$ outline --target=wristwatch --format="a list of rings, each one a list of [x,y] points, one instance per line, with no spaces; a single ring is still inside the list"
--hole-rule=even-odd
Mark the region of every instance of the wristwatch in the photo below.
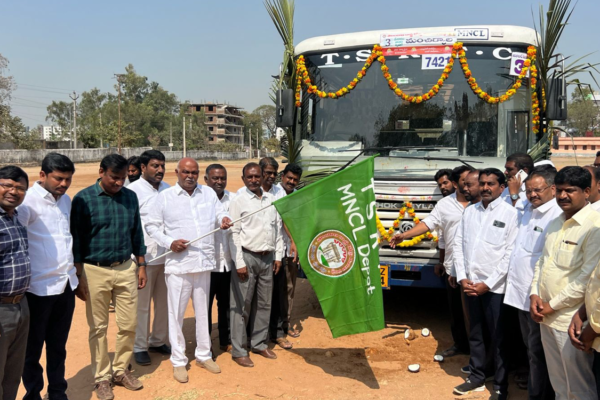
[[[145,262],[141,262],[143,263],[139,263],[138,266],[141,267],[146,267],[147,265],[147,263]]]
[[[515,201],[519,199],[519,194],[511,194],[510,197],[513,201]]]

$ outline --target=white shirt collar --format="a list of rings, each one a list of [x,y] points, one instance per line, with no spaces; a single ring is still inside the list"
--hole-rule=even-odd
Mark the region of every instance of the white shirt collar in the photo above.
[[[175,189],[178,195],[184,194],[189,195],[187,191],[180,186],[178,182],[175,185]],[[201,193],[202,191],[202,185],[198,184],[197,185],[192,195],[197,192]]]
[[[53,203],[57,203],[60,199],[63,196],[57,196],[59,197],[55,199],[53,195],[43,187],[42,187],[40,182],[36,181],[34,185],[33,185],[31,189],[44,199],[51,201]]]

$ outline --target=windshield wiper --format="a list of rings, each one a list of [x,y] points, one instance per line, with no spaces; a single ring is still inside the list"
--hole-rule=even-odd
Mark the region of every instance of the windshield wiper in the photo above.
[[[368,151],[378,151],[401,150],[407,149],[424,148],[422,147],[412,147],[405,146],[401,147],[372,147],[363,149],[347,150],[342,150],[345,152],[357,151],[360,153],[357,155],[345,165],[338,170],[339,171],[344,169],[350,165],[363,154]],[[428,161],[450,161],[459,162],[469,167],[474,168],[474,167],[465,161],[461,159],[457,158],[435,157],[421,156],[386,156],[392,158],[415,159],[420,159]],[[472,163],[482,163],[484,162],[478,161],[469,161]]]

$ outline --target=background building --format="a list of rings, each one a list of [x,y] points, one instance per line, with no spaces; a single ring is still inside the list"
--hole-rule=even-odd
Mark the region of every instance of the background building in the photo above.
[[[57,141],[62,139],[62,130],[60,127],[51,125],[53,126],[43,126],[42,129],[42,136],[43,140],[52,141]],[[64,140],[69,140],[68,138],[64,138]]]
[[[212,144],[225,141],[242,145],[244,136],[243,125],[243,116],[241,113],[242,108],[220,103],[194,103],[189,106],[189,113],[203,112],[205,116],[205,123],[208,133],[209,143]]]

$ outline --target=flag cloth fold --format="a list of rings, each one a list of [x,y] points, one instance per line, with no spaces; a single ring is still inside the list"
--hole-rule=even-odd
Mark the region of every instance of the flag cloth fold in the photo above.
[[[374,158],[371,157],[278,200],[274,204],[295,241],[301,265],[319,300],[324,314],[334,338],[346,335],[380,330],[385,328],[381,282],[379,270],[378,235],[376,225],[376,207],[374,189]]]

